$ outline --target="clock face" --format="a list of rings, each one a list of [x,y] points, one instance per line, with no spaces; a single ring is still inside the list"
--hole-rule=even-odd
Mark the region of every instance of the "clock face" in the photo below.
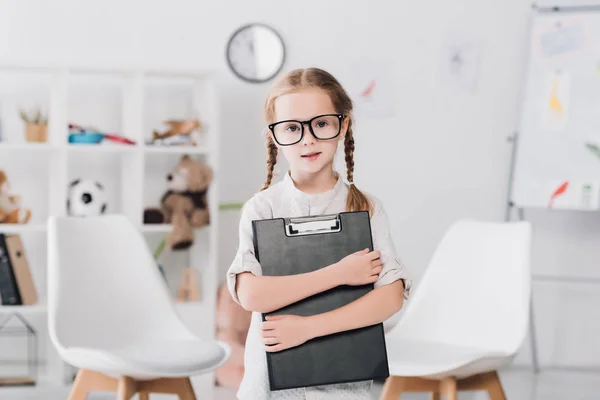
[[[231,37],[227,46],[227,59],[230,69],[240,78],[249,82],[265,82],[273,78],[282,68],[285,57],[285,50],[283,42],[280,36],[270,27],[260,24],[251,24],[238,29]]]

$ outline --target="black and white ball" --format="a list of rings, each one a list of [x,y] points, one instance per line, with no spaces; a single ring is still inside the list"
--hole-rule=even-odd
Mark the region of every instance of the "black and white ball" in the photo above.
[[[69,191],[67,201],[67,215],[79,217],[98,216],[103,214],[106,212],[107,206],[106,193],[103,186],[99,182],[91,180],[84,180],[78,179],[71,182],[69,186]]]

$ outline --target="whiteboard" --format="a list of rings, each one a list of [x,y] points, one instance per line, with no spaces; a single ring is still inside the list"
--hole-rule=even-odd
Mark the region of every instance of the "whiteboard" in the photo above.
[[[600,8],[568,9],[557,10],[539,9],[534,12],[529,40],[529,52],[516,141],[511,200],[516,207],[525,207],[594,210],[600,210]],[[598,154],[593,150],[598,146]]]

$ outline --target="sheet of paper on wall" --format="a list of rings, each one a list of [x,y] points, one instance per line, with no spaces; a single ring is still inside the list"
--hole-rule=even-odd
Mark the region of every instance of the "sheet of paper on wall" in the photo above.
[[[482,51],[482,45],[480,41],[462,34],[452,33],[448,33],[442,43],[437,72],[436,77],[436,86],[462,90],[471,92],[476,90]]]
[[[552,132],[561,132],[565,130],[568,123],[568,118],[569,112],[571,83],[569,74],[561,71],[551,71],[546,78],[546,89],[542,105],[542,125],[545,130]]]
[[[572,16],[567,16],[556,20],[551,21],[544,25],[538,27],[535,33],[536,39],[536,49],[541,59],[546,59],[555,61],[558,59],[565,59],[590,49],[585,20],[580,17]]]
[[[564,180],[557,180],[548,184],[548,208],[555,209],[586,210],[596,210],[600,209],[600,181]]]
[[[355,115],[358,119],[362,117],[369,118],[381,118],[392,117],[394,114],[394,93],[395,81],[394,81],[390,63],[384,60],[367,58],[352,61],[349,66],[346,86],[355,106]]]

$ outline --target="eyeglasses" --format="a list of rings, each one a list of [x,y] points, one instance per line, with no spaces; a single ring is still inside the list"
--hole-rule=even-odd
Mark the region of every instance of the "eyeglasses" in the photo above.
[[[304,124],[308,125],[311,133],[317,140],[328,140],[333,139],[340,134],[342,122],[344,118],[344,114],[323,114],[315,117],[307,121],[289,120],[280,121],[273,124],[268,125],[269,130],[272,132],[276,142],[282,146],[287,146],[295,144],[301,141],[304,135]]]

